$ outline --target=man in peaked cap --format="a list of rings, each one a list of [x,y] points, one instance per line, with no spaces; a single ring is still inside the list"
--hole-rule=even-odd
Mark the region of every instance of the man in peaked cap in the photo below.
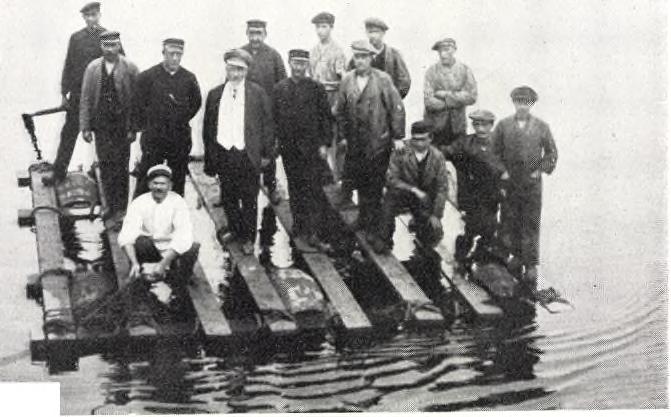
[[[92,61],[87,67],[83,77],[80,107],[80,118],[79,123],[85,142],[91,142],[95,132],[95,146],[101,173],[101,180],[111,214],[122,214],[126,207],[128,196],[128,168],[130,153],[130,144],[135,140],[136,134],[131,121],[132,103],[138,71],[137,67],[124,56],[120,54],[121,46],[119,33],[115,31],[107,31],[100,34],[101,46],[103,56]]]
[[[193,229],[187,204],[181,196],[171,190],[173,173],[169,166],[161,163],[150,168],[146,173],[149,191],[134,199],[128,207],[118,239],[119,246],[125,251],[130,263],[130,270],[129,274],[131,279],[143,277],[149,281],[130,296],[137,300],[129,305],[133,306],[140,304],[150,283],[156,281],[165,281],[172,289],[170,307],[182,313],[188,302],[187,288],[198,254],[199,244],[194,242]],[[128,326],[132,335],[155,334],[152,318],[131,312]]]
[[[135,192],[136,196],[146,192],[147,186],[144,177],[149,167],[166,159],[173,172],[173,190],[183,196],[189,156],[192,145],[191,130],[189,123],[201,106],[201,92],[195,75],[180,65],[184,50],[185,41],[176,37],[163,40],[163,61],[143,72],[139,75],[134,100],[134,121],[135,129],[143,132],[141,138],[142,158],[136,169],[138,184]]]
[[[288,61],[292,76],[275,85],[273,97],[273,112],[275,119],[275,136],[278,140],[279,148],[287,177],[291,211],[294,219],[293,235],[314,248],[324,251],[330,248],[319,239],[319,234],[324,237],[328,232],[319,218],[326,208],[327,201],[322,188],[321,177],[327,154],[326,148],[331,145],[331,112],[324,86],[317,81],[308,77],[309,53],[304,50],[294,49],[289,52]]]
[[[479,236],[478,249],[486,248],[491,242],[497,227],[497,217],[498,205],[501,200],[500,190],[501,186],[500,178],[505,168],[493,151],[491,132],[495,119],[494,114],[487,110],[478,109],[469,114],[475,133],[463,136],[444,148],[444,152],[447,158],[461,174],[459,185],[460,200],[459,209],[464,213],[465,227],[464,234],[457,237],[456,243],[455,258],[463,267],[468,267],[466,257],[467,253],[476,253],[475,250],[471,251],[475,238]]]
[[[203,124],[204,162],[204,171],[206,175],[219,177],[221,192],[221,200],[228,222],[228,229],[218,231],[221,240],[224,245],[236,237],[242,244],[242,251],[248,255],[253,254],[257,228],[259,180],[259,175],[270,163],[274,156],[274,138],[271,102],[263,88],[247,79],[247,73],[253,58],[245,49],[233,49],[224,54],[226,81],[209,92],[206,102]]]
[[[367,40],[352,42],[353,60],[355,69],[347,73],[340,85],[335,108],[335,113],[338,124],[339,145],[346,148],[345,166],[341,189],[342,203],[348,202],[353,189],[358,189],[359,205],[359,227],[372,233],[380,215],[382,194],[385,182],[385,177],[392,149],[403,147],[402,139],[405,135],[405,111],[402,100],[389,75],[382,71],[371,67],[372,58],[375,50]]]
[[[257,19],[252,19],[247,22],[247,31],[248,43],[241,48],[245,50],[254,58],[249,68],[247,76],[249,80],[258,84],[263,88],[269,97],[273,95],[273,88],[276,83],[286,78],[286,72],[282,57],[276,50],[265,43],[267,32],[267,22]],[[277,189],[276,170],[276,159],[271,157],[271,163],[263,170],[263,184],[269,189],[271,203],[276,204],[280,201],[281,195]]]
[[[367,18],[364,23],[368,39],[373,48],[374,52],[372,63],[372,67],[384,71],[391,76],[394,85],[397,89],[402,99],[406,97],[409,91],[411,84],[411,79],[405,63],[399,51],[385,44],[383,40],[386,32],[389,29],[386,23],[377,18]],[[354,68],[353,61],[350,61],[349,70]]]
[[[47,185],[60,182],[65,178],[79,132],[79,107],[83,76],[87,65],[92,61],[102,55],[100,44],[100,34],[106,30],[100,23],[100,2],[90,2],[83,6],[80,11],[85,22],[86,27],[72,34],[69,40],[65,62],[62,73],[61,84],[62,105],[66,107],[66,119],[61,131],[60,140],[54,164],[53,177],[44,177],[43,182]],[[119,53],[124,54],[123,47]]]
[[[493,151],[502,162],[505,169],[501,177],[506,182],[506,198],[502,207],[502,240],[509,250],[523,265],[523,277],[531,287],[535,288],[537,276],[537,266],[539,262],[539,240],[542,197],[542,173],[551,174],[555,168],[558,156],[557,148],[548,124],[530,113],[531,108],[538,98],[537,94],[531,87],[523,86],[514,89],[510,94],[516,113],[499,121],[492,134]]]
[[[441,222],[448,193],[447,172],[444,158],[440,151],[431,145],[431,126],[423,121],[414,122],[411,128],[411,138],[408,145],[393,152],[387,173],[387,190],[383,199],[381,220],[377,229],[378,234],[371,242],[374,250],[379,253],[389,252],[393,245],[393,237],[395,226],[395,216],[408,210],[412,213],[418,238],[430,246],[435,246],[444,236]]]

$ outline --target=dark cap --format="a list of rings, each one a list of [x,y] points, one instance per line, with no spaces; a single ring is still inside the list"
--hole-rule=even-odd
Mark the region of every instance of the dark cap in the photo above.
[[[325,24],[333,25],[335,20],[335,19],[334,15],[328,12],[322,12],[318,14],[310,21],[314,24],[327,23]]]
[[[538,97],[537,93],[529,86],[519,86],[512,90],[511,97],[513,101],[525,101],[529,102],[533,104],[537,101]]]
[[[160,176],[164,176],[172,180],[172,170],[168,165],[164,164],[160,164],[153,166],[148,170],[146,177],[148,182],[155,178]]]
[[[227,64],[247,68],[250,66],[253,59],[249,53],[243,49],[233,49],[228,51],[224,55],[224,60]]]
[[[293,49],[289,51],[289,59],[309,60],[309,52],[305,50],[299,49]]]
[[[482,109],[478,109],[469,113],[468,117],[472,120],[484,121],[491,122],[493,123],[495,119],[495,115],[490,111]]]
[[[168,38],[163,41],[163,46],[167,45],[176,46],[182,48],[184,48],[185,43],[183,39],[177,38]]]
[[[101,6],[100,2],[90,2],[86,4],[80,9],[81,14],[82,13],[87,13],[93,11],[100,11],[100,6]]]
[[[353,54],[359,54],[366,53],[372,55],[378,53],[372,46],[368,40],[357,40],[352,42],[351,47]]]
[[[258,19],[252,19],[247,21],[247,24],[248,30],[256,30],[261,29],[266,30],[267,23],[265,21]]]
[[[413,138],[418,136],[418,139],[425,139],[424,135],[431,134],[433,126],[428,122],[422,120],[413,123],[411,127],[411,134]]]
[[[372,17],[374,18],[369,18],[364,21],[365,27],[366,29],[375,28],[381,29],[382,31],[386,31],[389,29],[386,23],[380,19],[376,18]]]
[[[118,31],[113,31],[107,30],[109,31],[105,31],[100,34],[100,41],[105,43],[112,42],[116,42],[120,41],[120,35]]]
[[[447,37],[449,38],[444,38],[439,40],[435,42],[432,48],[432,50],[434,50],[438,51],[441,47],[450,45],[456,48],[456,41],[452,38]]]

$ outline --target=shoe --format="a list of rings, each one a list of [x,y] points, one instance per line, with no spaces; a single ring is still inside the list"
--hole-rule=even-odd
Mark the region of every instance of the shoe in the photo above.
[[[269,192],[269,200],[273,206],[278,204],[282,201],[282,197],[278,189],[276,188]]]
[[[242,250],[244,255],[253,255],[254,253],[254,243],[250,241],[246,241],[242,246]]]
[[[312,247],[318,250],[318,251],[327,253],[332,251],[332,248],[329,244],[322,241],[317,237],[319,236],[313,234],[313,235],[309,236],[307,240],[307,243]]]
[[[235,239],[235,235],[231,232],[230,231],[222,230],[217,234],[218,239],[221,244],[225,246],[231,242]]]

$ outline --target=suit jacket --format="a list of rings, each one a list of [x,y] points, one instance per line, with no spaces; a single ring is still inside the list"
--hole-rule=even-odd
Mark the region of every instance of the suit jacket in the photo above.
[[[102,74],[103,56],[92,61],[86,68],[83,79],[80,106],[80,131],[92,130],[91,122],[96,113],[100,97]],[[134,92],[136,80],[139,72],[137,66],[122,55],[119,55],[119,59],[113,72],[115,86],[123,112],[126,116],[126,127],[129,132],[131,129],[131,117],[132,97]]]
[[[270,100],[263,88],[249,80],[245,80],[244,139],[246,152],[250,160],[259,172],[261,168],[261,158],[272,158],[274,143],[273,137],[274,131]],[[219,108],[222,95],[226,82],[211,90],[207,95],[203,125],[203,133],[205,172],[209,175],[215,175],[219,164],[220,152],[223,148],[217,141]]]
[[[406,97],[409,91],[411,84],[411,80],[409,72],[405,63],[399,51],[398,50],[387,45],[384,45],[384,54],[385,66],[384,70],[392,79],[394,85],[398,91],[402,99]],[[350,70],[354,69],[354,65],[353,60],[350,60],[348,67]]]
[[[389,151],[392,146],[392,139],[402,139],[405,135],[405,110],[402,100],[389,75],[382,71],[372,68],[370,74],[369,79],[363,91],[359,91],[354,70],[347,73],[340,84],[335,106],[335,112],[338,123],[340,139],[348,139],[348,152],[364,153],[369,159],[384,151]]]
[[[394,188],[409,192],[414,186],[427,193],[433,202],[432,212],[437,218],[442,218],[445,206],[448,196],[448,183],[447,170],[445,164],[445,160],[441,152],[433,146],[429,147],[424,173],[421,182],[419,176],[418,163],[413,150],[409,145],[402,149],[393,151],[387,173],[387,187]]]

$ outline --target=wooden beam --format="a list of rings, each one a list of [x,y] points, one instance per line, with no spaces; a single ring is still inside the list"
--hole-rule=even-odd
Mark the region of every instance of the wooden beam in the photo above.
[[[364,232],[357,230],[353,230],[360,246],[376,267],[385,277],[400,298],[409,308],[415,322],[422,325],[437,325],[444,322],[444,318],[398,260],[392,254],[379,254],[374,251],[367,241]],[[326,185],[324,190],[330,203],[339,214],[346,226],[351,229],[358,217],[358,208],[350,202],[346,207],[338,205],[340,198],[337,186],[333,185]]]
[[[209,341],[226,342],[233,336],[230,325],[222,313],[221,308],[213,291],[206,277],[206,275],[200,263],[196,262],[193,272],[193,276],[188,286],[188,290],[199,318],[204,333]]]
[[[353,333],[370,331],[372,326],[368,318],[351,293],[329,257],[322,253],[316,252],[304,252],[299,249],[308,245],[303,239],[291,236],[314,278],[316,279],[339,315],[346,330]],[[293,221],[288,200],[283,200],[272,208],[286,232],[292,236]],[[263,188],[264,191],[267,195],[267,189]]]
[[[287,336],[295,334],[298,330],[297,325],[288,312],[270,279],[256,257],[251,255],[244,255],[240,243],[234,241],[226,244],[226,248],[229,252],[251,294],[270,332],[275,336]],[[203,171],[203,163],[199,161],[194,161],[189,164],[189,171],[192,182],[215,226],[217,233],[226,227],[227,221],[223,208],[216,206],[219,199],[219,188],[218,181],[205,175]]]

